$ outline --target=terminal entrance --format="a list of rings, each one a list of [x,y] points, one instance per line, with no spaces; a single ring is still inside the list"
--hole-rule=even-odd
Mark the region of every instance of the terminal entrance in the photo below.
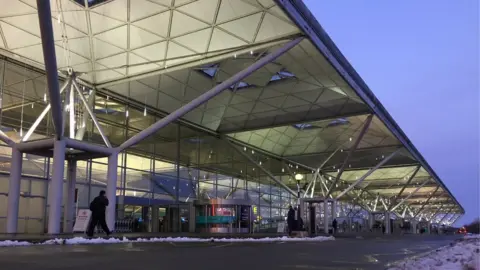
[[[139,233],[148,232],[173,232],[177,233],[184,232],[189,232],[190,216],[190,208],[189,204],[180,204],[176,205],[125,205],[124,208],[123,218],[117,218],[116,225],[118,232],[135,232]]]
[[[250,233],[252,230],[252,208],[248,201],[232,199],[231,200],[223,199],[213,199],[205,201],[195,201],[195,231],[198,232],[221,233]]]

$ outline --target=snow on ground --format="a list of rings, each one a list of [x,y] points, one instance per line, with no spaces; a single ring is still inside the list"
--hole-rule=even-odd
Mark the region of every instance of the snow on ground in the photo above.
[[[318,242],[335,240],[335,237],[326,237],[302,238],[288,238],[290,237],[285,237],[267,238],[199,238],[177,237],[153,238],[141,238],[133,240],[130,240],[125,237],[121,238],[110,238],[106,239],[102,238],[90,238],[76,237],[68,239],[56,239],[48,240],[42,243],[38,244],[22,241],[12,241],[8,240],[4,241],[0,241],[0,247],[22,246],[37,245],[53,245],[64,244],[68,245],[85,244],[108,244],[129,243],[142,242],[140,243],[169,242],[245,242],[300,242],[304,241],[311,242]]]
[[[15,241],[7,240],[5,241],[0,241],[0,247],[18,246],[27,246],[33,244],[25,241]]]
[[[480,238],[478,235],[474,236],[468,236],[454,244],[444,247],[415,258],[409,258],[396,264],[391,270],[438,270],[480,270]]]
[[[480,234],[468,234],[464,236],[464,239],[480,239]]]

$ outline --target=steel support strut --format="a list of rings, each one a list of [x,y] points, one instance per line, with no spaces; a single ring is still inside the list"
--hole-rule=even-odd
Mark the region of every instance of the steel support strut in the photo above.
[[[451,225],[450,226],[454,224],[455,224],[456,221],[464,215],[459,214],[461,215],[459,215],[454,219],[453,220],[452,222],[451,220]]]
[[[25,135],[22,139],[23,142],[27,141],[41,122],[50,110],[51,108],[51,103],[48,103],[44,110],[42,112],[37,118],[33,124],[29,129]],[[69,78],[67,78],[67,79],[62,86],[60,90],[60,94],[64,92],[67,87],[69,87],[71,83],[71,79]],[[62,132],[63,130],[63,119],[62,121]]]
[[[85,98],[82,92],[79,88],[75,80],[75,78],[72,78],[72,84],[76,90],[81,100],[84,105],[84,107],[87,111],[95,125],[101,136],[106,145],[106,146],[110,148],[111,146],[110,142],[104,133],[99,123],[88,102]]]
[[[327,197],[332,192],[342,175],[353,153],[357,148],[368,129],[370,125],[373,118],[373,114],[372,114],[367,117],[360,133],[356,139],[354,144],[353,145],[350,149],[347,156],[344,161],[338,172],[336,177],[334,181],[331,185],[327,193]]]
[[[417,213],[412,217],[415,218],[422,212],[425,207],[429,202],[431,199],[439,189],[440,187],[439,185],[432,193],[425,202],[420,208],[417,212]]]
[[[296,192],[289,188],[289,187],[279,180],[271,173],[252,159],[249,155],[245,153],[230,142],[227,138],[223,138],[224,141],[240,154],[250,161],[250,162],[265,173],[272,180],[281,186],[287,191],[295,197],[299,196],[298,195],[297,192]]]
[[[454,207],[450,208],[449,212],[448,210],[447,212],[443,217],[438,223],[441,224],[448,215],[452,212],[453,208]]]
[[[402,148],[398,148],[398,149],[382,160],[373,168],[371,169],[364,175],[346,189],[339,194],[336,198],[337,200],[351,190],[356,186],[362,182],[375,171],[382,166],[392,158],[399,152],[400,152]]]
[[[413,195],[417,192],[426,184],[432,180],[429,178],[425,181],[419,186],[411,193],[400,202],[390,209],[390,211],[396,211],[394,210],[400,206]]]
[[[78,140],[83,140],[83,138],[87,128],[86,126],[89,114],[87,108],[84,106],[85,111],[83,113],[80,127],[77,131],[75,139]],[[94,98],[97,90],[93,89],[88,98],[88,107],[93,110],[94,108]]]
[[[398,199],[403,193],[406,188],[411,182],[414,178],[418,172],[420,170],[421,166],[417,166],[413,173],[412,174],[409,178],[406,184],[404,184],[402,188],[395,198],[394,199],[392,203],[392,205],[395,205]]]
[[[443,208],[443,204],[444,205],[443,203],[434,213],[430,218],[431,221]]]
[[[50,1],[37,0],[37,7],[43,52],[48,88],[49,98],[52,109],[52,115],[56,138],[59,139],[62,137],[62,110],[61,99],[58,82],[57,60],[56,59],[54,37],[52,25],[52,17],[50,5]]]
[[[13,147],[15,144],[15,142],[8,137],[4,132],[0,130],[0,140],[6,143],[8,146]]]
[[[118,150],[121,151],[138,143],[179,118],[201,105],[222,92],[250,75],[267,64],[273,61],[294,47],[302,41],[304,37],[299,37],[287,43],[276,51],[265,56],[247,68],[239,72],[193,100],[168,115],[129,139],[120,146]]]

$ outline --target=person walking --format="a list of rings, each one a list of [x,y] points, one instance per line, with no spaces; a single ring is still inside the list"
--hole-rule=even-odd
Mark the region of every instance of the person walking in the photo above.
[[[109,200],[106,197],[104,189],[99,194],[90,204],[90,209],[92,213],[91,221],[88,228],[87,233],[88,237],[93,237],[95,227],[99,224],[108,237],[111,233],[106,223],[106,208],[109,204]]]
[[[338,224],[336,219],[334,219],[332,223],[332,230],[333,228],[332,234],[336,234],[337,232],[337,226]]]
[[[291,205],[290,204],[289,209],[287,216],[288,236],[289,235],[290,237],[294,228],[295,218],[295,211]]]

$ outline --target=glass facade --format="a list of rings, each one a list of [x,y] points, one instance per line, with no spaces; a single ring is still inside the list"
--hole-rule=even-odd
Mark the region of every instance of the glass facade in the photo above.
[[[238,145],[233,145],[199,128],[181,123],[172,123],[137,145],[118,155],[117,205],[118,217],[132,214],[136,205],[162,205],[179,204],[199,199],[242,199],[250,202],[257,222],[262,227],[270,227],[278,221],[284,220],[286,209],[292,202],[292,195],[273,181],[260,167],[275,175],[277,179],[295,188],[296,183],[291,176],[297,173],[305,174],[304,183],[313,176],[310,171],[290,165],[291,171],[287,170],[287,165],[282,160],[273,158]],[[45,107],[44,94],[29,88],[22,80],[15,84],[9,84],[8,80],[15,74],[26,80],[45,87],[43,74],[19,67],[17,64],[1,60],[2,72],[6,72],[2,86],[2,104],[3,110],[0,117],[2,131],[17,142],[32,125],[36,118]],[[38,233],[44,231],[48,217],[48,183],[52,173],[52,158],[24,154],[22,172],[23,176],[22,183],[18,232]],[[101,127],[112,144],[119,145],[164,116],[150,109],[100,92],[94,98],[94,111]],[[107,175],[107,157],[77,161],[76,184],[77,209],[88,208],[90,201],[102,190],[106,189]],[[0,166],[0,233],[5,227],[6,211],[11,152],[10,147],[2,143],[0,147],[1,162]],[[52,136],[53,128],[48,114],[32,135],[31,140],[44,138]],[[93,123],[89,118],[85,123],[86,130],[83,141],[100,144],[104,142]],[[25,88],[21,97],[17,96],[18,88]],[[67,172],[67,165],[65,161],[65,181]],[[66,183],[63,190],[66,198]]]

